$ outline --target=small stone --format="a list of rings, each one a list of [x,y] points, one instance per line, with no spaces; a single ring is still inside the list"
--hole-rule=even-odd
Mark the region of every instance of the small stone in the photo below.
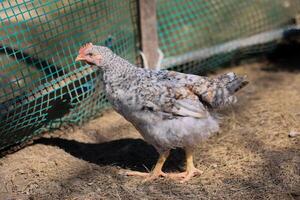
[[[289,136],[290,137],[295,137],[299,135],[300,135],[300,132],[294,131],[290,131]]]
[[[213,168],[217,168],[217,164],[213,164],[211,165]]]

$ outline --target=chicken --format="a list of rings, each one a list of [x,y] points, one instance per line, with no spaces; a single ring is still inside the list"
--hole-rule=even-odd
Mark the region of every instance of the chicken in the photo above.
[[[76,61],[84,61],[89,64],[100,68],[103,72],[103,79],[108,100],[116,111],[122,115],[127,120],[133,124],[147,142],[153,145],[159,154],[159,158],[153,170],[149,173],[129,171],[127,175],[145,176],[145,180],[153,180],[162,176],[180,180],[182,183],[189,180],[194,176],[199,175],[203,172],[195,167],[193,161],[193,151],[198,144],[219,130],[218,120],[214,116],[214,112],[221,108],[236,102],[236,98],[233,94],[247,84],[245,77],[240,77],[231,72],[220,76],[216,78],[211,78],[165,70],[156,71],[137,67],[129,62],[113,53],[110,49],[102,46],[97,46],[89,43],[80,48]],[[169,154],[170,150],[176,148],[184,148],[186,155],[186,171],[181,173],[172,173],[166,174],[162,170],[163,165]]]

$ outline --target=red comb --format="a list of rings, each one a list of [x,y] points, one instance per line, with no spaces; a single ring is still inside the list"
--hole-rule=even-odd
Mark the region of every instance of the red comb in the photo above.
[[[90,42],[85,44],[81,47],[80,46],[79,52],[81,52],[90,47],[94,45]]]

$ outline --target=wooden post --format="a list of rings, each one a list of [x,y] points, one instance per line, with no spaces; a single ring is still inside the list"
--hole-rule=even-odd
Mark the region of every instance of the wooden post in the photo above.
[[[299,13],[298,14],[297,13],[295,17],[296,25],[300,25],[300,13]]]
[[[145,68],[146,67],[147,67],[151,69],[156,69],[157,62],[159,57],[158,48],[158,41],[157,28],[156,7],[156,0],[139,0],[140,21],[141,35],[141,44],[142,50],[145,56],[147,63],[143,63]]]

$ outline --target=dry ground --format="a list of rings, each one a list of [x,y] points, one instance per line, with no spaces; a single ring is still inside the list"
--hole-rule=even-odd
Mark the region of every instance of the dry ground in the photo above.
[[[158,155],[152,147],[144,142],[136,130],[120,116],[112,111],[105,112],[103,116],[90,122],[83,127],[72,130],[56,132],[37,140],[31,145],[16,152],[0,159],[0,199],[168,199],[300,199],[300,136],[289,139],[288,134],[291,130],[300,131],[300,72],[281,70],[266,63],[260,63],[235,67],[217,72],[220,73],[231,70],[247,75],[252,83],[239,94],[239,101],[236,106],[223,112],[222,131],[198,147],[195,160],[197,167],[204,170],[204,174],[185,184],[181,184],[168,180],[160,180],[143,184],[140,179],[125,176],[120,173],[126,169],[143,170],[151,169]],[[165,167],[165,171],[173,171],[182,170],[184,165],[182,151],[177,150],[172,153],[171,157]]]

